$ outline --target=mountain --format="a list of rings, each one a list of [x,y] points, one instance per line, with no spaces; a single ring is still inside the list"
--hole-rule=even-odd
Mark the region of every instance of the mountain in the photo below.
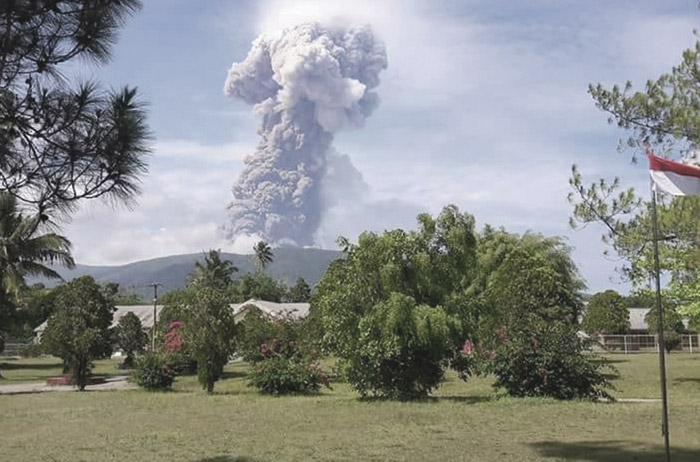
[[[71,270],[64,267],[53,267],[66,281],[89,274],[98,282],[117,282],[124,291],[137,294],[145,300],[151,299],[153,295],[152,288],[147,285],[156,282],[162,285],[158,294],[183,287],[189,274],[195,266],[195,262],[204,260],[204,253],[194,254],[176,255],[141,261],[118,266],[95,266],[78,264]],[[274,261],[267,266],[265,272],[271,276],[288,284],[293,284],[299,277],[303,278],[312,286],[321,279],[331,261],[341,258],[343,252],[320,249],[284,247],[273,249]],[[234,276],[257,270],[253,255],[221,253],[222,259],[231,261],[239,270]],[[48,285],[55,285],[55,282],[43,280],[30,280],[29,283],[42,282]]]

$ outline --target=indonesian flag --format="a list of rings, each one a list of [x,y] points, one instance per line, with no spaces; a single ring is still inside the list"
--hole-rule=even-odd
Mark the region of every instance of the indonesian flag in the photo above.
[[[700,168],[686,164],[675,162],[649,154],[649,165],[651,177],[655,188],[671,195],[678,196],[700,195]]]

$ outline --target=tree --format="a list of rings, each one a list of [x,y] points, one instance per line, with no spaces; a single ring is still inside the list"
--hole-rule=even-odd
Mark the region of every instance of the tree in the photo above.
[[[181,316],[182,326],[180,330],[185,347],[197,364],[197,373],[200,384],[209,393],[213,392],[215,383],[222,375],[224,366],[228,361],[229,357],[234,351],[236,326],[226,293],[210,287],[193,286],[184,291],[176,303],[176,310]]]
[[[255,255],[255,257],[261,271],[264,271],[267,265],[273,261],[273,253],[269,245],[263,241],[259,241],[253,248]]]
[[[700,78],[697,70],[700,63],[700,41],[691,49],[684,51],[681,64],[654,80],[649,80],[643,90],[634,92],[630,81],[622,88],[616,85],[608,90],[600,84],[590,86],[589,90],[598,108],[610,114],[609,121],[630,133],[625,144],[633,150],[632,159],[636,162],[638,150],[653,150],[662,155],[697,164],[697,149],[700,142],[700,118],[697,111],[700,106]],[[601,180],[589,186],[584,185],[582,177],[574,167],[570,182],[573,190],[569,197],[574,207],[571,225],[577,226],[597,222],[605,227],[604,241],[628,263],[622,269],[623,275],[637,286],[641,286],[653,276],[651,204],[640,198],[632,188],[623,189],[617,177],[611,182]],[[660,237],[659,243],[661,270],[668,272],[672,284],[694,283],[700,269],[700,229],[700,197],[681,197],[669,199],[661,196],[658,211]]]
[[[525,325],[535,319],[560,320],[573,324],[577,321],[582,305],[579,293],[585,286],[571,257],[571,249],[559,238],[530,233],[520,236],[486,226],[479,236],[477,251],[477,265],[476,276],[470,292],[480,307],[479,330],[479,339],[489,344],[493,344],[497,331]]]
[[[357,244],[346,243],[346,257],[333,262],[314,291],[312,307],[322,326],[325,345],[348,365],[348,377],[352,386],[361,393],[405,399],[424,396],[439,383],[449,362],[456,359],[463,343],[475,330],[473,308],[467,293],[475,267],[474,217],[460,213],[458,207],[448,206],[435,219],[426,214],[418,216],[419,230],[412,232],[393,230],[379,235],[367,232],[360,236]]]
[[[231,261],[221,260],[220,250],[210,250],[205,254],[205,258],[203,263],[198,260],[195,264],[195,269],[189,274],[189,283],[224,290],[231,284],[233,273],[238,271]]]
[[[40,276],[57,279],[61,279],[60,274],[44,264],[57,263],[72,269],[74,262],[70,254],[70,242],[64,237],[49,231],[51,225],[40,215],[25,215],[18,205],[14,196],[0,191],[0,325],[4,331],[12,324],[14,311],[25,288],[25,276]]]
[[[609,290],[597,293],[592,296],[588,303],[583,320],[582,325],[584,331],[590,334],[624,334],[629,328],[629,311],[625,303],[625,299],[614,290]]]
[[[311,296],[311,289],[303,278],[298,278],[294,286],[289,287],[289,289],[286,298],[289,302],[296,303],[304,303],[309,301]]]
[[[135,356],[143,352],[148,342],[148,336],[144,331],[140,319],[133,312],[129,312],[120,318],[116,328],[116,335],[117,343],[126,355],[124,362],[124,367],[133,367]]]
[[[60,287],[55,302],[55,312],[49,319],[41,340],[46,352],[62,358],[70,373],[73,381],[80,391],[84,390],[91,370],[93,360],[108,355],[111,351],[110,333],[109,329],[112,322],[114,306],[104,295],[99,285],[89,276],[82,276]]]
[[[262,272],[247,273],[235,281],[229,286],[228,291],[232,302],[241,303],[252,298],[255,299],[277,302],[281,302],[287,295],[287,288],[280,282]]]
[[[143,106],[134,89],[126,87],[115,91],[105,91],[97,83],[89,82],[72,89],[62,76],[61,67],[77,60],[105,63],[109,58],[112,45],[126,18],[141,7],[139,0],[107,0],[96,2],[80,0],[47,0],[43,1],[4,1],[0,6],[0,23],[8,25],[0,30],[0,167],[0,192],[8,193],[27,205],[31,205],[41,217],[55,211],[63,212],[72,210],[78,200],[104,197],[128,203],[139,191],[139,179],[147,169],[148,142],[150,135]]]

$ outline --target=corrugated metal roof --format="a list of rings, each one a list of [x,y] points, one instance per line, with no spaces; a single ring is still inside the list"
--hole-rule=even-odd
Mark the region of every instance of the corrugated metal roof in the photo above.
[[[237,305],[231,305],[236,322],[240,321],[245,316],[248,307],[255,307],[265,314],[272,317],[276,317],[288,315],[298,319],[304,318],[309,315],[310,303],[278,303],[261,300],[251,299]]]
[[[153,324],[153,305],[119,305],[115,306],[116,310],[113,314],[113,321],[111,327],[115,327],[121,318],[129,312],[133,313],[140,319],[143,328],[152,328]],[[47,321],[46,321],[33,330],[36,334],[44,331],[47,325]],[[164,305],[157,305],[156,307],[157,315],[159,315]]]

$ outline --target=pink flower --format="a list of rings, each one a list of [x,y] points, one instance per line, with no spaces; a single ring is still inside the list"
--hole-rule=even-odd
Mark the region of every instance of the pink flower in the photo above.
[[[260,346],[260,353],[264,355],[267,354],[268,350],[268,346],[266,342],[263,342]]]
[[[466,340],[461,351],[462,356],[468,356],[472,354],[474,348],[472,343],[470,340]]]

